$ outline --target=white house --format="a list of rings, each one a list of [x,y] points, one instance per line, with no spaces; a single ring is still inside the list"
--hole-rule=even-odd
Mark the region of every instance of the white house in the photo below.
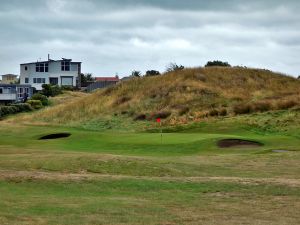
[[[80,80],[81,66],[81,62],[72,62],[72,59],[67,59],[63,58],[60,60],[53,60],[48,57],[48,61],[42,61],[27,63],[20,64],[20,84],[29,84],[37,90],[42,90],[42,84],[49,84],[63,86],[80,86]]]
[[[4,103],[8,103],[22,101],[23,101],[25,97],[26,99],[31,97],[33,93],[32,87],[29,85],[10,84],[0,84],[0,104]]]

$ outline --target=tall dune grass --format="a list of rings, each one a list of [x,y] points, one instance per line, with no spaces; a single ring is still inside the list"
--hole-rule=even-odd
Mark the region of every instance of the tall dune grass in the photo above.
[[[234,112],[234,106],[249,104],[261,111],[270,110],[286,106],[292,106],[299,105],[300,93],[300,81],[294,78],[266,70],[258,69],[249,69],[237,67],[230,68],[218,67],[209,67],[207,68],[189,68],[179,71],[171,72],[160,76],[137,78],[121,83],[114,87],[98,91],[90,95],[84,96],[66,101],[62,104],[44,109],[31,115],[17,117],[16,119],[21,121],[36,122],[44,122],[54,124],[77,124],[99,118],[109,118],[116,114],[125,115],[133,119],[142,114],[147,115],[159,112],[168,112],[172,114],[167,121],[185,121],[189,119],[196,120],[204,115],[209,115],[213,109],[220,110],[226,109],[226,115]],[[293,104],[287,104],[293,100]],[[179,111],[185,109],[184,113]]]

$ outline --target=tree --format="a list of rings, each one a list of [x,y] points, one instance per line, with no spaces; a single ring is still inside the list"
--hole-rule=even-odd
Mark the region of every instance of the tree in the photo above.
[[[95,79],[92,75],[92,73],[88,73],[84,74],[83,73],[79,74],[81,75],[81,83],[91,82],[95,80]]]
[[[155,70],[150,70],[146,71],[145,77],[146,76],[155,76],[160,75],[160,72]]]
[[[141,72],[139,71],[134,70],[133,72],[132,70],[131,77],[140,77],[141,76]]]
[[[183,70],[185,67],[182,65],[178,65],[175,63],[171,63],[167,66],[166,71],[169,72],[181,70]]]
[[[204,66],[207,67],[215,66],[226,67],[231,67],[231,66],[228,62],[224,62],[217,60],[213,61],[208,61],[206,65]]]
[[[58,85],[44,84],[43,83],[42,88],[41,94],[46,96],[49,97],[51,96],[52,97],[56,96],[60,94],[62,94],[62,90]]]

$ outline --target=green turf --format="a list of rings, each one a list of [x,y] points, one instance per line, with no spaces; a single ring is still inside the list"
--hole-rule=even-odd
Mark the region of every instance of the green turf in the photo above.
[[[255,116],[244,116],[173,127],[165,127],[162,142],[158,128],[136,132],[113,129],[98,131],[95,127],[83,129],[82,128],[43,126],[27,126],[12,124],[0,127],[0,224],[212,224],[297,224],[300,220],[298,213],[300,209],[300,186],[296,181],[300,179],[300,146],[299,131],[287,132],[280,126],[265,123],[270,117],[269,113]],[[219,149],[215,143],[222,138],[239,138],[261,142],[265,145],[261,147]],[[38,140],[41,136],[59,132],[71,132],[71,137],[54,140]],[[285,153],[274,153],[274,149],[291,150]],[[272,183],[267,179],[276,179],[280,183]],[[88,175],[77,179],[76,175]],[[217,180],[208,180],[213,177]]]

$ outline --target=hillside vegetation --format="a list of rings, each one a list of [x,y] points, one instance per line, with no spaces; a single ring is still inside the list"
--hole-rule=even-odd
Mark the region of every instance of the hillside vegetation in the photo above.
[[[89,95],[69,100],[63,104],[47,108],[36,113],[19,117],[18,120],[33,122],[41,122],[73,125],[116,117],[121,117],[130,121],[144,120],[145,121],[151,121],[158,117],[165,118],[165,124],[175,124],[202,120],[203,118],[207,118],[219,116],[227,116],[239,114],[244,114],[297,107],[300,101],[300,81],[294,78],[266,70],[258,69],[250,69],[238,67],[229,68],[219,67],[209,67],[205,68],[191,68],[167,73],[163,75],[150,77],[137,78],[121,83],[117,86],[98,91]]]

